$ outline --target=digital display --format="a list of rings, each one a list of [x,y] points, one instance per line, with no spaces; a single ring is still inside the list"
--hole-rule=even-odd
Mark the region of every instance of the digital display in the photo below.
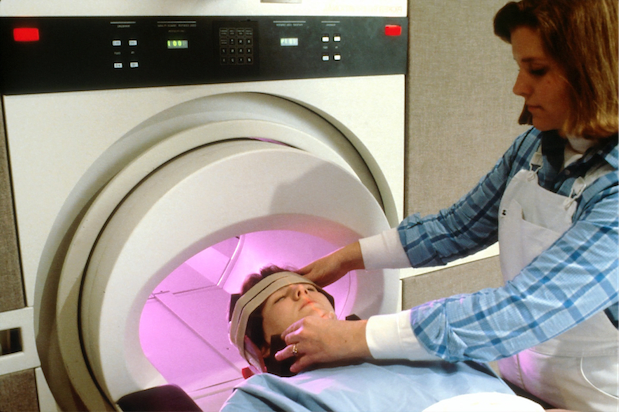
[[[284,47],[291,47],[298,46],[298,38],[281,38],[280,41],[280,45]]]
[[[188,47],[188,40],[168,40],[167,43],[167,48],[170,49],[187,49]]]

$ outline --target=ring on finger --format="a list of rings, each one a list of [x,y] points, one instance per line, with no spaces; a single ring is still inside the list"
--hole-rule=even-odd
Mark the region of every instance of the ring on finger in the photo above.
[[[294,356],[298,356],[299,352],[298,351],[297,344],[294,344],[293,347],[292,352]]]

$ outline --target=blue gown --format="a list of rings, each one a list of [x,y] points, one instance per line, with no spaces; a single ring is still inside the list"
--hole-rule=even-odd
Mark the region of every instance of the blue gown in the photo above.
[[[222,412],[251,411],[376,411],[421,411],[441,400],[464,394],[483,392],[494,392],[512,394],[512,390],[486,366],[471,362],[451,363],[443,361],[415,362],[402,361],[394,362],[378,362],[374,361],[351,365],[316,369],[286,378],[267,373],[253,376],[238,386],[222,408]]]

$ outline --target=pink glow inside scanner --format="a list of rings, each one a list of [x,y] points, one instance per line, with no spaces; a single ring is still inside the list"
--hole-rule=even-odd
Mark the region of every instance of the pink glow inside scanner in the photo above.
[[[223,402],[230,393],[232,387],[242,380],[241,370],[247,366],[228,337],[228,312],[231,293],[238,293],[245,276],[273,263],[285,267],[298,268],[333,251],[336,247],[323,239],[302,233],[290,231],[267,231],[251,233],[226,240],[204,250],[186,261],[177,268],[155,288],[144,307],[140,323],[140,341],[146,357],[168,382],[179,385],[202,406]],[[351,294],[356,293],[355,276],[349,275],[326,289],[335,297],[338,317],[347,316],[352,304]]]

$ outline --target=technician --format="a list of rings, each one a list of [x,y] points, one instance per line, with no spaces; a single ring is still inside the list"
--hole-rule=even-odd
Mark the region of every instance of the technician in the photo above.
[[[432,216],[411,215],[394,229],[349,245],[301,269],[300,273],[324,287],[354,269],[436,266],[472,254],[499,241],[504,287],[433,301],[397,314],[371,317],[367,322],[349,322],[309,317],[292,325],[282,335],[288,346],[276,355],[277,360],[297,356],[291,370],[298,371],[315,364],[344,358],[411,359],[444,359],[452,362],[467,360],[490,361],[499,359],[500,372],[508,380],[556,407],[584,411],[618,411],[618,0],[525,0],[506,4],[494,17],[495,34],[510,44],[519,71],[513,92],[526,100],[519,122],[534,126],[518,138],[488,174],[469,193],[451,207]]]

